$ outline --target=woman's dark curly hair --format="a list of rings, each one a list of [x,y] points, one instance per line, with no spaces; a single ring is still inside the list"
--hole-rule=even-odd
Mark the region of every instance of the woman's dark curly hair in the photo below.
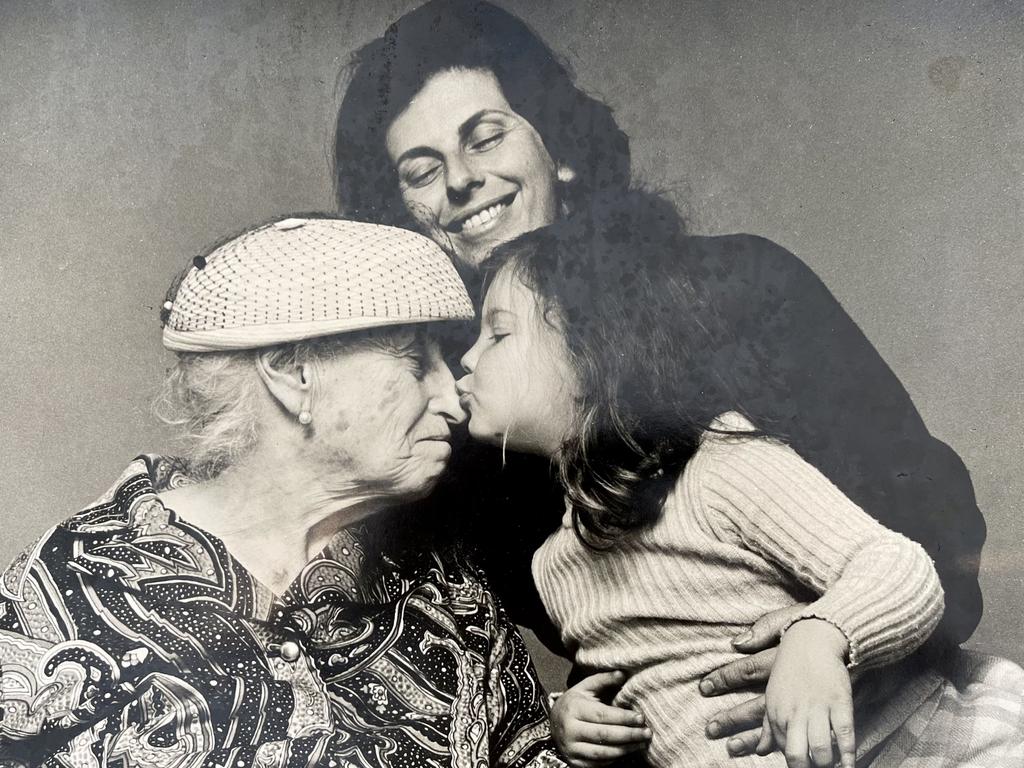
[[[402,203],[397,174],[386,152],[386,132],[432,75],[454,69],[483,69],[494,73],[510,106],[536,129],[551,157],[575,171],[575,179],[562,185],[559,197],[574,211],[601,189],[628,187],[630,172],[629,142],[606,104],[585,94],[576,86],[571,71],[523,21],[499,7],[480,0],[432,0],[396,20],[383,34],[354,53],[347,68],[348,86],[337,116],[334,151],[335,192],[339,208],[347,217],[416,229],[416,223]]]
[[[650,192],[631,191],[594,199],[591,217],[570,217],[497,247],[482,266],[486,286],[505,267],[535,293],[544,318],[563,333],[579,385],[579,402],[572,429],[557,459],[559,472],[570,499],[577,533],[585,543],[611,540],[617,533],[646,525],[658,518],[665,498],[717,415],[741,409],[733,395],[723,353],[729,342],[701,283],[699,258],[674,205]]]

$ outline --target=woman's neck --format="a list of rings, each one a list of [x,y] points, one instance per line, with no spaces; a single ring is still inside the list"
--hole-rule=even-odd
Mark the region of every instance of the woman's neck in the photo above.
[[[351,484],[335,482],[329,490],[303,462],[274,460],[255,453],[243,459],[214,479],[161,493],[162,501],[184,519],[221,539],[231,554],[258,580],[278,595],[283,594],[308,562],[320,552],[341,529],[383,509],[388,502]]]

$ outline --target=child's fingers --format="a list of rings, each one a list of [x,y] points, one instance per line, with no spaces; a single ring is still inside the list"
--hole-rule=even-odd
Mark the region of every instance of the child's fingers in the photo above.
[[[595,700],[583,700],[576,703],[573,712],[574,717],[578,720],[600,725],[642,727],[644,723],[643,715],[633,710],[604,704]]]
[[[853,712],[851,702],[846,702],[841,706],[833,707],[830,713],[831,729],[835,736],[840,761],[842,768],[854,768],[855,763],[856,743]]]
[[[817,768],[830,768],[834,765],[830,722],[828,712],[819,710],[810,714],[808,718],[807,731],[808,749],[811,763]]]
[[[566,750],[567,756],[575,763],[584,761],[593,765],[601,765],[620,758],[632,752],[642,749],[645,745],[614,746],[595,744],[577,743],[572,745]]]
[[[590,694],[596,697],[610,689],[616,689],[622,686],[626,679],[626,675],[620,671],[613,671],[609,672],[603,672],[588,676],[575,685],[572,690],[582,693]]]
[[[805,717],[794,717],[788,724],[786,730],[786,743],[784,747],[784,752],[789,768],[810,768],[808,756],[807,722]]]
[[[650,740],[652,733],[649,728],[595,724],[582,722],[576,728],[577,739],[593,744],[613,746],[639,743],[642,747]]]

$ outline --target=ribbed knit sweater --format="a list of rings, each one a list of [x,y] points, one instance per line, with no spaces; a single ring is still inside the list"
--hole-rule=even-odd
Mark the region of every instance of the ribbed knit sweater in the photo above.
[[[933,565],[920,546],[878,524],[790,448],[772,439],[707,432],[653,525],[620,536],[610,548],[597,550],[584,546],[574,534],[570,514],[534,555],[533,573],[542,601],[578,664],[601,669],[621,669],[630,674],[615,703],[642,711],[654,734],[646,759],[654,766],[783,766],[783,755],[729,759],[722,744],[707,740],[703,731],[711,714],[749,698],[749,694],[731,694],[710,699],[700,696],[697,685],[703,675],[741,656],[730,641],[767,612],[811,600],[800,616],[821,618],[837,626],[849,641],[850,671],[896,662],[922,644],[942,616],[943,596]],[[889,710],[881,717],[857,722],[858,742],[875,744],[910,713]],[[931,683],[906,680],[914,695],[903,692],[886,702],[911,709],[929,692]],[[737,413],[722,415],[714,426],[735,431],[751,430],[752,425]]]

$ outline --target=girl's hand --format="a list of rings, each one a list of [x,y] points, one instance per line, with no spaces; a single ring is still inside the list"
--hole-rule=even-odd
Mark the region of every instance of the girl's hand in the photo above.
[[[589,676],[562,694],[553,705],[550,718],[552,734],[561,753],[574,768],[593,768],[604,765],[629,753],[646,748],[651,738],[651,731],[644,726],[644,716],[632,710],[608,705],[601,701],[610,697],[626,680],[623,672],[605,672]]]
[[[849,643],[842,632],[830,623],[817,619],[805,619],[795,623],[784,634],[767,688],[765,721],[756,753],[768,754],[776,744],[784,751],[789,768],[830,768],[835,764],[832,739],[834,733],[839,760],[843,768],[854,768],[855,746],[851,682],[845,662]]]

